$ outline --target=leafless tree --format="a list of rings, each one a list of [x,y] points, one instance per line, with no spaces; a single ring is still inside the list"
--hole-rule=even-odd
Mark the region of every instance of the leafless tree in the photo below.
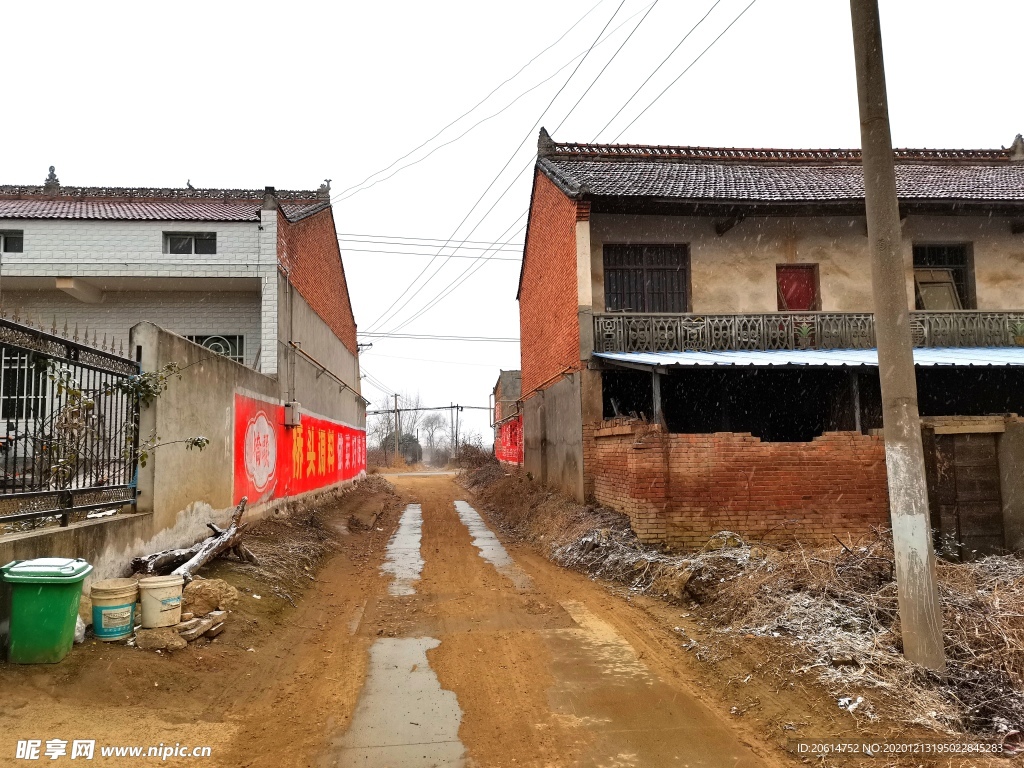
[[[436,411],[428,412],[423,419],[420,428],[423,431],[426,444],[432,454],[438,446],[440,441],[444,438],[448,427],[447,421],[441,413]]]

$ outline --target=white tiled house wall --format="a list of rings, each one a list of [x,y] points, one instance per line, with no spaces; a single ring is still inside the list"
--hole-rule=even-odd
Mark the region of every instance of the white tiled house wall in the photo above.
[[[11,312],[17,303],[49,327],[58,306],[67,314],[70,322],[96,322],[101,337],[105,331],[127,340],[127,327],[146,319],[182,335],[245,333],[247,365],[258,359],[261,372],[276,375],[277,359],[277,226],[276,211],[265,211],[262,226],[254,222],[30,220],[7,219],[2,221],[2,229],[24,231],[24,253],[3,254],[0,278],[20,276],[43,277],[251,278],[259,278],[263,293],[159,291],[109,294],[102,304],[86,304],[60,292],[23,292],[16,296],[4,289],[2,303]],[[174,255],[162,253],[165,232],[217,232],[217,254]]]
[[[0,298],[9,315],[16,310],[37,326],[40,322],[47,331],[54,323],[61,334],[67,321],[70,335],[77,323],[81,335],[88,329],[90,340],[96,333],[100,342],[105,338],[124,343],[126,356],[135,357],[127,347],[130,327],[146,320],[182,336],[205,335],[244,335],[245,364],[253,367],[261,355],[260,294],[241,292],[161,291],[145,292],[106,292],[103,303],[93,304],[83,303],[60,291],[4,291]]]

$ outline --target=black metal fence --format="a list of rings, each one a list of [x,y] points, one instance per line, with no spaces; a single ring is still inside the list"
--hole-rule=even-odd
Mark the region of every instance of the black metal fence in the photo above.
[[[0,533],[18,527],[33,527],[58,521],[63,526],[93,510],[115,509],[135,501],[139,404],[130,382],[139,374],[139,364],[97,344],[79,341],[77,329],[71,338],[39,330],[0,318]]]

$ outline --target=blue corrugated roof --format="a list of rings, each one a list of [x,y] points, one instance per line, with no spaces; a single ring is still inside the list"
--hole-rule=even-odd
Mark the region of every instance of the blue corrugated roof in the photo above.
[[[872,366],[878,367],[877,349],[836,349],[832,350],[802,349],[798,350],[748,350],[664,352],[595,353],[596,357],[611,361],[648,366]],[[1024,348],[914,348],[914,364],[921,366],[1024,366]]]

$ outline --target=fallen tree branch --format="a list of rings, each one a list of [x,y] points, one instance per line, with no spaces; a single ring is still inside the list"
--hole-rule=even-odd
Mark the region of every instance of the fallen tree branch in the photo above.
[[[241,536],[248,523],[242,523],[241,519],[247,503],[247,497],[243,497],[233,513],[230,525],[222,531],[200,543],[198,551],[187,561],[173,570],[170,575],[182,575],[187,583],[193,579],[195,571],[219,555],[227,551],[233,551],[242,562],[256,563],[256,557],[242,544]],[[221,530],[214,526],[210,525],[215,530]]]
[[[134,558],[131,562],[131,570],[132,574],[153,575],[162,575],[187,562],[199,552],[204,542],[199,542],[191,547],[170,549],[148,555]]]

